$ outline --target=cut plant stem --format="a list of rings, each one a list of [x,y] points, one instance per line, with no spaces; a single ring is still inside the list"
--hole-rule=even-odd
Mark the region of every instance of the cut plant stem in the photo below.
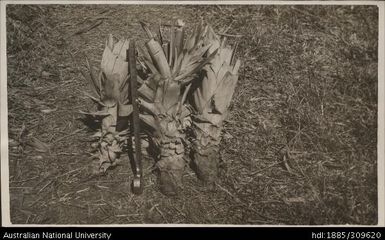
[[[105,172],[108,168],[117,164],[124,144],[128,137],[128,118],[132,111],[132,106],[129,99],[128,68],[128,64],[126,61],[126,51],[129,47],[129,41],[125,39],[115,43],[112,34],[107,38],[105,49],[103,53],[99,75],[95,74],[93,68],[87,59],[87,66],[89,74],[83,74],[89,81],[93,90],[94,95],[85,94],[97,104],[97,109],[93,112],[81,112],[96,120],[101,120],[100,128],[94,136],[98,140],[97,152],[94,156],[99,159],[98,171]]]
[[[240,61],[234,59],[234,50],[229,46],[225,44],[226,38],[221,39],[209,26],[205,36],[205,44],[211,46],[208,52],[218,51],[214,58],[203,69],[203,78],[200,85],[193,91],[193,104],[195,110],[193,116],[193,130],[195,137],[193,148],[193,158],[198,178],[208,185],[213,187],[218,175],[219,155],[218,157],[219,146],[222,136],[221,132],[223,127],[223,123],[228,114],[230,102],[234,93],[236,84],[238,79],[238,70],[240,66]]]
[[[150,70],[149,76],[138,90],[141,95],[140,103],[145,112],[140,116],[143,121],[152,128],[151,136],[158,153],[157,158],[157,166],[159,170],[159,182],[161,191],[165,194],[170,195],[176,194],[182,185],[182,177],[186,162],[184,155],[186,140],[186,128],[191,124],[190,112],[189,108],[184,104],[186,98],[187,92],[191,87],[184,87],[194,80],[207,60],[215,55],[205,56],[209,47],[203,48],[203,35],[201,31],[197,31],[201,26],[196,28],[192,35],[183,40],[184,31],[182,21],[178,20],[177,24],[177,28],[171,27],[168,59],[160,43],[156,41],[146,24],[142,24],[149,38],[146,45],[149,58],[144,57],[146,64]],[[185,44],[187,40],[191,44]],[[165,41],[164,37],[161,38]]]

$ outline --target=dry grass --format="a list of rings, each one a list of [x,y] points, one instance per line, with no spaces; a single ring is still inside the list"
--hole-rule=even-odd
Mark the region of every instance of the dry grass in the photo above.
[[[9,118],[11,223],[89,224],[168,223],[239,224],[377,224],[377,17],[378,11],[375,6],[179,6],[109,6],[7,5],[8,96]],[[137,21],[143,20],[156,24],[161,21],[166,23],[175,18],[183,18],[188,23],[194,23],[201,17],[211,22],[215,29],[230,35],[239,35],[239,54],[243,63],[230,117],[227,122],[221,152],[223,163],[220,180],[215,191],[210,192],[201,187],[192,170],[186,172],[184,189],[179,196],[172,198],[163,196],[158,190],[155,176],[151,171],[153,160],[145,161],[145,187],[143,195],[135,196],[128,190],[132,174],[127,161],[103,176],[93,177],[90,173],[89,136],[92,131],[81,120],[77,111],[91,105],[80,93],[88,88],[85,81],[77,70],[82,64],[84,52],[98,66],[107,34],[112,33],[119,37],[132,37],[141,40],[145,37]]]

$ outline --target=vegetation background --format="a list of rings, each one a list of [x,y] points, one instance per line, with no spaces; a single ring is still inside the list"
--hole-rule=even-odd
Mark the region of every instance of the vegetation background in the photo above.
[[[12,223],[45,224],[118,224],[141,223],[254,224],[377,224],[377,86],[378,8],[374,6],[290,6],[257,5],[253,6],[133,5],[7,5],[7,69],[11,219]],[[184,190],[176,197],[164,197],[158,190],[156,176],[151,172],[154,163],[150,158],[145,161],[145,189],[142,195],[134,196],[129,187],[132,175],[128,160],[103,176],[92,177],[89,136],[93,133],[81,120],[78,110],[84,110],[92,105],[81,93],[89,88],[78,69],[83,67],[85,53],[98,67],[107,35],[111,33],[120,38],[127,37],[142,41],[145,37],[138,20],[147,21],[154,27],[161,23],[169,23],[180,17],[191,26],[202,18],[211,24],[217,32],[231,35],[231,39],[239,42],[238,55],[243,61],[239,79],[221,147],[222,164],[220,181],[213,192],[202,187],[191,170],[186,171]]]

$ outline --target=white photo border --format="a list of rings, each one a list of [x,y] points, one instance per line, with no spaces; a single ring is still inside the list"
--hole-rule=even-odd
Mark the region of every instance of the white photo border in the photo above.
[[[371,225],[269,225],[254,225],[190,224],[111,224],[107,225],[103,224],[98,225],[92,224],[81,225],[63,224],[58,225],[50,224],[12,224],[10,220],[9,172],[8,151],[8,119],[7,96],[7,69],[6,46],[6,5],[9,4],[111,4],[124,4],[128,5],[133,4],[150,5],[154,4],[169,5],[216,5],[220,4],[233,5],[376,5],[379,9],[378,13],[379,15],[378,28],[379,32],[378,39],[378,121],[377,132],[378,136],[377,147],[377,158],[378,216],[378,224],[374,226],[385,227],[385,142],[385,74],[385,63],[384,59],[385,53],[384,41],[385,37],[385,2],[377,1],[96,1],[92,0],[88,1],[59,0],[12,0],[5,0],[0,2],[0,88],[0,133],[1,153],[0,157],[1,163],[1,220],[3,227],[155,227],[216,227],[312,227],[316,226],[327,227],[331,226],[344,227],[374,227]]]

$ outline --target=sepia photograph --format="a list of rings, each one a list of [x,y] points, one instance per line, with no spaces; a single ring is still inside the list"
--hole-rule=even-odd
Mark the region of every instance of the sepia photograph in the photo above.
[[[379,225],[380,187],[384,177],[379,175],[378,138],[379,72],[379,24],[379,7],[375,2],[347,4],[269,4],[227,2],[191,4],[131,3],[96,1],[90,4],[33,2],[29,3],[15,2],[4,3],[2,37],[2,60],[1,99],[1,149],[2,215],[8,213],[9,225],[180,225],[292,226],[359,225]]]

